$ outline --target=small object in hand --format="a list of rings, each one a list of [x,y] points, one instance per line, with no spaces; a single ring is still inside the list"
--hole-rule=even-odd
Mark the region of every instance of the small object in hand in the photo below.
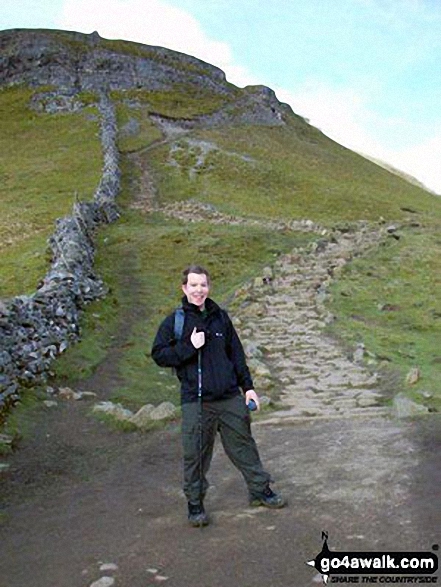
[[[250,399],[247,405],[249,410],[252,411],[253,411],[257,410],[257,406],[256,402],[252,399]]]

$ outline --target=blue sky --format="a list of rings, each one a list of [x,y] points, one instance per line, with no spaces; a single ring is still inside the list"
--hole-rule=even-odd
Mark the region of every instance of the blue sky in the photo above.
[[[120,38],[168,47],[188,53],[221,67],[235,85],[264,84],[275,90],[278,97],[332,138],[350,148],[383,160],[413,175],[433,190],[441,194],[441,1],[434,0],[266,0],[136,0],[3,0],[0,28],[59,28],[89,32],[96,30],[105,38]]]

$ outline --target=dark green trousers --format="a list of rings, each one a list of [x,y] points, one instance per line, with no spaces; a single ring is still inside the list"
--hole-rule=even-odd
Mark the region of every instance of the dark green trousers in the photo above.
[[[270,481],[270,475],[263,470],[256,444],[251,433],[251,424],[249,412],[242,394],[229,399],[202,403],[202,478],[200,474],[200,455],[199,408],[199,402],[186,403],[182,405],[182,438],[184,458],[184,484],[183,488],[188,501],[195,502],[199,501],[200,494],[204,496],[209,485],[206,476],[211,462],[216,433],[219,432],[224,449],[228,457],[243,475],[250,494],[261,493]]]

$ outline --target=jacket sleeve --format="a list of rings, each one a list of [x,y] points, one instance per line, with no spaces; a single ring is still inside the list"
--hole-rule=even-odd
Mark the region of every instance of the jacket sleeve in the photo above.
[[[174,335],[174,313],[165,319],[161,324],[156,335],[152,348],[151,355],[154,361],[161,367],[173,367],[178,368],[195,355],[197,351],[189,339],[182,338],[181,340],[176,341]]]
[[[228,340],[229,356],[234,366],[239,385],[242,389],[244,393],[249,390],[254,388],[253,381],[248,366],[247,366],[245,353],[241,342],[232,322],[227,313],[225,313],[228,326]]]

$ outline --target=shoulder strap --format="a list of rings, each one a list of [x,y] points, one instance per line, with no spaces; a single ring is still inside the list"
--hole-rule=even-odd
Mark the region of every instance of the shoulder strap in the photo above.
[[[175,310],[174,317],[174,337],[176,341],[181,340],[183,331],[185,318],[185,314],[184,310],[181,305]]]

